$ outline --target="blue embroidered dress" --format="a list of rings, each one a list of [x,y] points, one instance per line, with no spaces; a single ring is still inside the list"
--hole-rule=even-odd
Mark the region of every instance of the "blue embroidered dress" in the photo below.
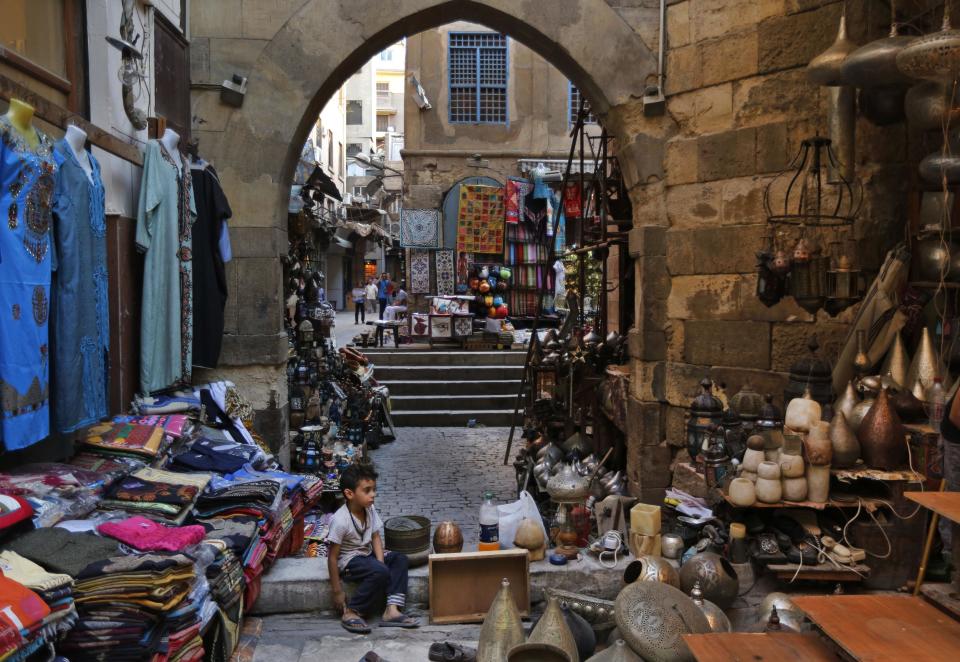
[[[53,306],[51,321],[54,378],[53,420],[55,429],[67,433],[92,424],[107,415],[107,394],[109,337],[108,288],[106,256],[104,192],[99,165],[91,153],[87,153],[92,171],[92,182],[84,171],[69,144],[62,140],[55,144],[55,157],[58,169],[54,199],[54,232],[57,260],[56,272],[53,279]]]
[[[7,451],[25,448],[49,435],[49,379],[48,326],[51,272],[55,260],[51,239],[51,216],[56,168],[51,140],[37,130],[40,145],[34,151],[4,115],[0,117],[0,211],[3,217],[0,227],[0,411],[0,442]]]

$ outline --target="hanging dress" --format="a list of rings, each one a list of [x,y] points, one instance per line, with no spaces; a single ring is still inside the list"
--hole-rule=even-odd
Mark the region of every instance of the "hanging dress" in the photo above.
[[[57,263],[53,281],[53,306],[51,316],[51,346],[53,350],[53,418],[55,430],[66,433],[91,425],[107,415],[109,327],[105,200],[99,164],[91,153],[87,152],[92,173],[89,178],[69,144],[62,139],[55,144],[55,157],[58,167],[54,200],[53,233],[56,247]]]
[[[190,383],[192,357],[192,229],[196,214],[189,167],[185,157],[181,156],[184,168],[178,167],[161,142],[151,139],[146,145],[138,208],[136,239],[137,246],[145,255],[141,320],[141,391],[145,394]]]
[[[38,130],[39,145],[35,151],[4,115],[0,117],[0,210],[5,218],[0,230],[0,410],[0,442],[7,451],[21,449],[49,436],[49,370],[48,327],[51,273],[54,263],[54,252],[51,240],[51,214],[56,170],[52,141]]]

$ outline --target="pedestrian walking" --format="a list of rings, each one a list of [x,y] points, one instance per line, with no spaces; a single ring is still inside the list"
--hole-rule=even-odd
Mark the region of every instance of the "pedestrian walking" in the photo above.
[[[356,287],[352,289],[352,298],[355,308],[355,324],[365,323],[365,315],[366,291],[364,287]]]
[[[379,306],[379,319],[383,319],[385,311],[388,305],[390,298],[390,291],[391,283],[388,273],[382,273],[377,285],[378,289],[377,298]]]
[[[375,278],[369,278],[366,287],[366,300],[367,312],[372,315],[377,312],[377,307],[378,289]]]

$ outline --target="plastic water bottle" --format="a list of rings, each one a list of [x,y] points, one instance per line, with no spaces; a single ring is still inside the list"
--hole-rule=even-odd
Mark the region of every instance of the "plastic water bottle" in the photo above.
[[[499,538],[499,516],[497,508],[493,501],[494,495],[491,491],[484,492],[484,500],[480,509],[480,530],[478,551],[495,551],[500,549]]]
[[[941,431],[941,425],[945,412],[945,392],[943,387],[942,378],[935,376],[933,385],[930,388],[927,395],[927,399],[929,403],[929,422],[935,433],[939,435]]]

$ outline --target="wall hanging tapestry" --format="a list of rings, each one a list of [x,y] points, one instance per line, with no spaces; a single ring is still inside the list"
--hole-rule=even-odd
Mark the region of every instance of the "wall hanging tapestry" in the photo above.
[[[440,214],[438,209],[401,209],[401,246],[408,248],[439,248],[441,244]]]
[[[430,252],[422,249],[412,249],[410,255],[410,293],[428,293],[430,289]]]
[[[454,262],[452,250],[438,250],[434,252],[435,258],[435,266],[437,285],[437,294],[443,296],[449,296],[454,294]]]
[[[508,178],[506,185],[504,202],[505,206],[505,217],[506,223],[513,224],[519,223],[523,216],[524,198],[531,190],[531,184],[526,180],[514,178]]]
[[[504,235],[504,206],[503,201],[504,189],[499,187],[481,186],[461,186],[459,206],[457,252],[469,252],[490,254],[502,252]]]

